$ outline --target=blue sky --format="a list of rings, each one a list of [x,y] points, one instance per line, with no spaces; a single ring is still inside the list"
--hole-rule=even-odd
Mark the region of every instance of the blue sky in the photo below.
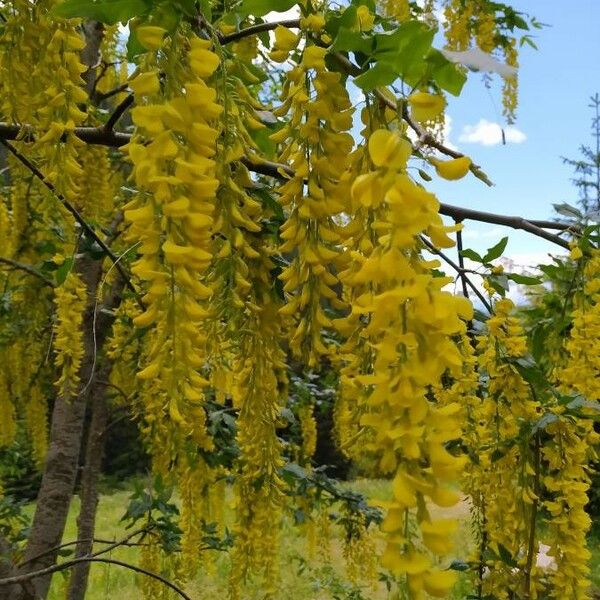
[[[442,182],[436,179],[427,186],[436,192],[441,201],[487,211],[544,219],[552,216],[552,203],[577,201],[577,192],[571,183],[572,172],[569,166],[562,163],[561,156],[577,158],[579,145],[591,143],[589,97],[600,90],[600,0],[512,0],[511,4],[518,10],[531,14],[550,27],[535,31],[538,52],[525,45],[521,50],[519,77],[520,87],[519,106],[516,127],[526,138],[521,142],[487,146],[459,141],[465,127],[474,126],[481,120],[503,124],[500,92],[497,86],[488,93],[478,73],[472,73],[459,99],[450,99],[448,110],[451,120],[450,142],[481,165],[496,185],[490,189],[472,176],[457,182]],[[490,246],[507,234],[510,238],[506,254],[518,264],[534,264],[549,251],[555,252],[555,246],[527,234],[496,226],[466,221],[465,226],[465,245],[478,250]]]

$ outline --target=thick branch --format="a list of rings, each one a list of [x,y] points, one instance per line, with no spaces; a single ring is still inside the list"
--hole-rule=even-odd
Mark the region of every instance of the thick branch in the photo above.
[[[459,221],[467,219],[506,226],[515,229],[520,229],[547,240],[564,248],[569,249],[568,242],[555,235],[548,233],[543,229],[553,229],[559,231],[573,230],[573,226],[568,224],[545,220],[531,220],[518,216],[511,216],[469,209],[453,205],[440,203],[440,213]],[[120,147],[128,143],[131,138],[130,134],[105,130],[104,127],[76,127],[74,133],[78,138],[87,143],[112,147]],[[293,170],[287,165],[270,161],[254,160],[246,157],[241,160],[250,171],[276,178],[284,178],[288,176],[293,176]],[[0,140],[15,140],[26,126],[0,123]],[[25,135],[24,140],[32,140],[32,136]]]
[[[467,276],[465,270],[458,265],[448,256],[432,244],[424,237],[420,235],[420,239],[427,248],[433,253],[439,256],[463,278],[466,283],[472,290],[489,313],[492,314],[492,308],[490,304]]]
[[[46,285],[51,287],[55,287],[55,283],[51,280],[46,277],[30,265],[24,264],[5,257],[0,257],[0,262],[10,266],[12,269],[19,270],[23,271],[39,279]]]
[[[112,147],[119,147],[128,143],[131,137],[129,134],[116,132],[107,130],[102,126],[100,127],[78,127],[74,129],[74,135],[83,141],[87,143]],[[33,141],[34,137],[31,132],[31,127],[27,125],[18,125],[7,123],[0,123],[0,140],[11,141],[21,139],[24,141]]]
[[[253,25],[239,31],[226,35],[221,35],[219,38],[220,43],[223,45],[234,42],[247,37],[260,33],[276,29],[279,26],[290,28],[300,28],[300,19],[292,19],[290,20],[284,20],[277,22],[269,22]]]

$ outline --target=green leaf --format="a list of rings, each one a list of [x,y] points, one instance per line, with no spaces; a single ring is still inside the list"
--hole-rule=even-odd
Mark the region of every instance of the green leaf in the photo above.
[[[428,173],[421,169],[418,169],[419,176],[424,180],[428,182],[432,181],[432,178]]]
[[[507,548],[501,544],[498,544],[499,556],[502,561],[506,564],[512,567],[516,567],[517,563],[511,552]]]
[[[583,218],[581,211],[575,207],[567,203],[562,203],[560,204],[553,204],[555,211],[559,214],[566,217],[578,220],[582,220]]]
[[[373,45],[373,37],[366,37],[360,32],[351,30],[345,27],[341,27],[331,47],[331,51],[361,52],[367,55],[371,53]]]
[[[236,12],[243,16],[251,15],[254,16],[262,16],[270,12],[284,12],[290,9],[297,4],[297,0],[244,0],[239,8]]]
[[[66,279],[73,266],[73,257],[65,258],[65,261],[56,269],[55,274],[55,278],[58,285],[62,285]]]
[[[437,84],[441,88],[456,96],[459,95],[467,79],[465,72],[456,65],[447,59],[439,50],[432,48],[427,55],[427,60],[431,73],[431,77]]]
[[[547,426],[555,422],[559,419],[558,415],[551,413],[546,413],[539,419],[535,422],[533,426],[531,431],[532,435],[536,433],[541,430],[546,430]]]
[[[139,41],[135,30],[130,29],[130,31],[126,47],[127,49],[127,59],[131,61],[135,59],[138,56],[145,53],[146,49],[143,47]]]
[[[268,192],[266,188],[257,188],[252,190],[252,194],[259,198],[264,208],[272,211],[277,220],[281,223],[285,222],[285,217],[283,209],[277,200]]]
[[[483,258],[475,251],[471,249],[465,249],[461,251],[460,250],[460,255],[465,258],[467,258],[475,262],[482,263],[484,262]]]
[[[428,26],[417,21],[409,21],[390,33],[382,33],[374,36],[375,48],[372,56],[378,60],[378,64],[385,65],[411,86],[415,86],[427,78],[429,67],[425,57],[431,49],[434,33]]]
[[[200,12],[204,17],[209,23],[212,19],[212,11],[211,4],[210,0],[199,0],[199,6]]]
[[[395,81],[398,77],[398,76],[392,67],[384,62],[381,62],[376,64],[365,73],[355,78],[354,83],[359,87],[365,91],[370,91],[378,87],[389,85]]]
[[[109,25],[113,25],[119,22],[127,23],[131,18],[145,14],[150,9],[150,5],[143,0],[102,0],[98,1],[86,0],[66,0],[51,10],[53,15],[65,18],[73,18],[78,17],[96,20]]]
[[[490,275],[487,279],[488,283],[504,298],[505,294],[509,289],[508,277],[503,274],[498,275]]]
[[[507,277],[511,280],[518,284],[527,285],[538,285],[542,283],[542,281],[540,278],[536,277],[513,273],[506,273]]]
[[[507,245],[508,241],[508,237],[503,237],[497,244],[492,247],[488,249],[483,259],[483,263],[488,263],[500,257],[503,253]]]

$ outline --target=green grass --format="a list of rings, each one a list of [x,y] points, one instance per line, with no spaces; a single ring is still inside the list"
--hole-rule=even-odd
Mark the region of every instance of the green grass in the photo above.
[[[293,600],[327,600],[338,597],[342,599],[349,599],[342,547],[341,532],[334,529],[330,548],[302,568],[298,557],[304,553],[305,541],[289,518],[284,518],[280,559],[281,588],[278,597]],[[121,600],[135,599],[142,597],[136,585],[137,574],[114,565],[94,564],[91,568],[87,600],[106,600],[114,598]],[[187,585],[186,590],[195,600],[210,600],[226,598],[227,583],[230,566],[227,553],[210,552],[214,555],[210,571],[203,570],[196,579]],[[127,533],[120,520],[129,501],[129,491],[120,490],[101,495],[98,513],[96,537],[109,540],[120,539]],[[461,525],[456,535],[456,547],[461,552],[452,558],[465,559],[472,545],[469,529],[468,503],[464,502],[451,509],[433,509],[434,516],[459,518]],[[372,500],[388,500],[392,497],[389,482],[377,480],[358,480],[351,484],[352,488],[365,494]],[[592,578],[595,585],[600,589],[600,541],[594,538],[592,545]],[[364,598],[371,600],[382,600],[388,597],[384,585],[380,583],[373,588],[365,583],[360,586]],[[76,518],[79,508],[79,501],[75,498],[69,517],[63,541],[75,540],[76,536]],[[106,556],[137,564],[138,548],[118,548]],[[66,584],[66,576],[58,574],[54,577],[49,600],[63,600]],[[265,597],[261,592],[260,581],[249,584],[244,600],[260,600]],[[453,600],[464,599],[469,592],[467,580],[462,578],[453,594]],[[231,519],[231,510],[225,511]],[[224,500],[229,505],[230,497]]]

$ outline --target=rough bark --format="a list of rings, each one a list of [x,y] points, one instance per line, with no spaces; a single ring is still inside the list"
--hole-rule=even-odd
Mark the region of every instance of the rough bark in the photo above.
[[[101,61],[101,55],[100,48],[104,35],[105,29],[102,22],[90,20],[83,23],[83,30],[86,41],[86,45],[81,53],[81,62],[89,68],[82,76],[85,83],[85,89],[90,96],[94,90],[96,81],[97,69]]]
[[[36,571],[56,564],[57,552],[47,552],[61,543],[75,483],[84,426],[86,404],[93,385],[87,386],[96,367],[96,357],[100,352],[112,321],[110,310],[95,310],[96,294],[101,275],[101,262],[83,258],[77,261],[77,268],[85,284],[87,292],[87,304],[83,320],[84,354],[79,372],[82,389],[75,397],[57,397],[53,411],[49,447],[40,489],[36,502],[36,508],[23,560],[26,566],[18,570],[18,574]],[[0,600],[37,600],[46,598],[52,575],[35,578],[33,588],[0,588]],[[116,308],[120,300],[122,280],[111,291],[104,305],[108,309]]]
[[[79,541],[76,547],[75,558],[81,558],[89,555],[92,551],[98,501],[98,483],[104,452],[105,433],[109,414],[106,390],[106,386],[96,383],[92,388],[90,402],[92,414],[88,431],[85,452],[85,463],[81,479],[80,497],[81,503],[79,515],[77,521],[77,537]],[[72,569],[67,596],[68,600],[84,600],[86,592],[91,562],[80,562]],[[105,364],[98,374],[98,380],[104,380],[108,378],[109,366]]]
[[[8,577],[12,574],[12,567],[10,561],[11,547],[8,541],[0,533],[0,579]]]

